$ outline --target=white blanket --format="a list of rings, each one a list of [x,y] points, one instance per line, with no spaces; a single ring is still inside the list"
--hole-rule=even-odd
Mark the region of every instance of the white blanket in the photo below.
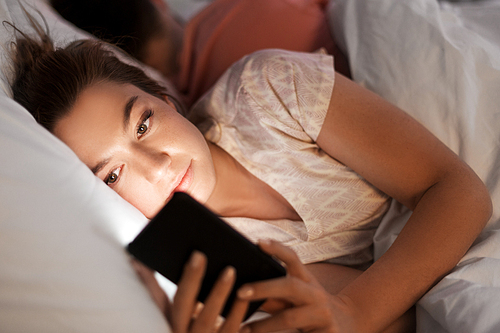
[[[487,185],[494,203],[493,217],[478,239],[456,268],[423,297],[417,304],[417,327],[419,332],[500,332],[500,100],[500,1],[485,1],[454,4],[432,0],[369,0],[364,1],[334,0],[330,8],[330,16],[333,30],[341,46],[348,53],[354,79],[405,110],[428,128],[469,164]],[[375,254],[379,257],[390,245],[411,213],[395,202],[375,236]]]

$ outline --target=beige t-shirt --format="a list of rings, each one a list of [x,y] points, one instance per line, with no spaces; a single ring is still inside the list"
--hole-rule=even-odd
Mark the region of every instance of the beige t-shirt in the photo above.
[[[205,110],[216,122],[205,134],[207,138],[222,147],[249,171],[277,191],[292,205],[303,221],[278,220],[264,221],[247,218],[225,218],[226,221],[253,241],[264,238],[276,239],[293,248],[304,263],[317,262],[327,260],[350,265],[367,263],[372,259],[371,248],[373,235],[381,217],[388,207],[388,197],[372,186],[352,170],[331,157],[319,148],[315,141],[321,129],[329,104],[335,77],[332,57],[324,54],[297,53],[279,50],[264,50],[246,57],[237,63],[218,81],[214,87],[194,108],[194,112]]]

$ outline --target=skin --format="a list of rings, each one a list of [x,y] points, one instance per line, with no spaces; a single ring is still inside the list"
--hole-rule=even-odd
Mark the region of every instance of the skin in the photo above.
[[[69,115],[63,118],[55,127],[54,134],[67,144],[91,170],[104,161],[108,161],[95,174],[126,200],[139,209],[150,219],[166,204],[181,180],[187,174],[189,183],[184,183],[184,190],[198,200],[205,203],[215,188],[215,170],[208,144],[198,129],[177,112],[174,105],[166,98],[162,100],[146,93],[134,86],[102,83],[90,87],[82,92]],[[128,124],[124,126],[124,111],[131,98],[136,100],[132,105]],[[116,175],[116,181],[108,178]]]
[[[336,294],[331,296],[325,307],[326,317],[336,318],[329,323],[328,328],[335,332],[378,332],[402,315],[431,287],[460,260],[491,216],[491,201],[484,185],[472,170],[427,130],[401,110],[352,82],[337,74],[337,81],[333,92],[329,111],[317,142],[326,152],[352,168],[375,186],[413,210],[413,214],[390,249],[369,268]],[[250,296],[242,298],[248,300],[277,295],[283,287],[269,283],[249,286],[253,290]],[[285,316],[250,325],[251,332],[264,332],[273,327],[290,325]],[[293,288],[302,288],[301,283],[296,283]],[[294,321],[292,326],[299,327]]]
[[[167,97],[163,100],[150,95],[132,85],[123,85],[105,82],[87,88],[80,95],[68,115],[62,118],[54,127],[54,134],[67,144],[91,170],[121,196],[141,211],[146,217],[151,218],[166,204],[185,175],[187,179],[182,185],[182,191],[189,194],[223,216],[245,216],[264,219],[289,218],[295,220],[301,219],[287,202],[270,187],[253,176],[222,149],[206,141],[198,129],[190,122],[176,111],[174,104],[169,101]],[[130,109],[129,121],[124,128],[125,110],[130,100],[135,101]],[[236,182],[242,185],[236,188],[232,185]],[[233,197],[231,201],[225,200],[229,196]],[[97,165],[103,166],[96,172]],[[116,177],[115,181],[110,176]]]
[[[173,332],[195,332],[214,331],[211,329],[217,325],[219,333],[237,332],[248,308],[248,302],[237,299],[226,320],[221,325],[219,314],[223,309],[225,302],[231,291],[235,281],[236,273],[233,267],[226,268],[222,273],[205,302],[205,306],[200,310],[199,309],[196,297],[202,282],[207,263],[205,255],[200,252],[195,251],[185,266],[177,291],[172,304],[166,295],[158,284],[151,270],[136,260],[131,263],[150,293],[153,299],[165,316],[172,327]],[[193,313],[196,313],[195,319],[193,319]]]
[[[184,33],[184,24],[178,21],[171,12],[165,1],[161,0],[149,0],[156,6],[161,21],[162,29],[148,39],[144,47],[142,56],[140,60],[146,64],[156,69],[166,77],[172,80],[176,80],[180,68],[179,63],[179,56],[182,49]]]
[[[328,112],[317,141],[318,146],[334,158],[347,165],[375,186],[413,210],[413,214],[391,248],[365,272],[342,270],[333,264],[305,268],[291,250],[274,243],[263,243],[260,247],[284,261],[288,271],[287,277],[243,286],[238,295],[242,301],[269,298],[265,308],[272,313],[271,317],[247,325],[242,329],[257,332],[294,328],[310,331],[349,332],[375,332],[396,327],[401,320],[416,301],[460,260],[491,216],[491,201],[484,185],[471,169],[427,130],[401,110],[342,76],[337,75]],[[173,103],[145,94],[133,86],[104,82],[88,88],[81,94],[67,116],[56,125],[55,134],[68,144],[91,169],[101,160],[109,158],[109,163],[95,174],[104,180],[115,170],[120,170],[119,180],[110,186],[149,217],[153,216],[167,201],[190,165],[189,181],[182,183],[182,189],[204,203],[221,216],[243,216],[259,218],[294,218],[298,216],[289,203],[273,190],[250,174],[222,149],[206,141],[187,120],[176,114]],[[190,318],[193,310],[192,294],[181,293],[173,307],[183,309],[183,318]],[[186,290],[191,290],[199,284],[197,270],[186,273]],[[132,108],[129,126],[124,129],[124,107],[136,95],[138,99]],[[178,332],[201,331],[201,325],[185,324]],[[220,293],[213,297],[220,301],[228,293],[217,289]],[[153,108],[154,115],[145,121],[144,113]],[[202,318],[212,318],[217,311],[216,305],[214,310]],[[235,318],[241,314],[241,308],[235,310]],[[179,308],[178,303],[191,305]]]

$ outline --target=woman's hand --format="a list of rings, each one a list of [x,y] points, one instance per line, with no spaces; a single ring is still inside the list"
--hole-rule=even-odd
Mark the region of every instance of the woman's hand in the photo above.
[[[195,251],[184,268],[183,274],[179,282],[177,291],[171,304],[167,296],[158,284],[152,271],[137,261],[133,261],[133,266],[148,289],[154,301],[165,315],[174,333],[200,333],[204,332],[233,333],[238,331],[248,308],[248,301],[240,300],[235,300],[233,307],[226,319],[221,325],[219,316],[232,289],[236,278],[236,273],[234,267],[227,267],[221,274],[206,300],[205,305],[200,310],[197,298],[206,269],[206,256],[200,252]]]
[[[247,333],[268,332],[294,328],[309,332],[357,332],[354,316],[346,301],[334,295],[329,294],[299,260],[294,251],[274,241],[263,241],[258,244],[265,252],[276,257],[285,263],[288,273],[286,277],[244,285],[238,290],[238,296],[241,300],[250,301],[268,298],[262,307],[263,310],[270,313],[272,317],[250,323],[242,328],[240,332]]]

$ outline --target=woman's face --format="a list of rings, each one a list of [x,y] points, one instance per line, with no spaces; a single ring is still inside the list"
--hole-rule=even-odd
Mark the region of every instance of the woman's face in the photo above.
[[[54,134],[67,144],[94,173],[126,200],[136,207],[149,218],[153,217],[168,201],[174,192],[179,191],[186,192],[202,203],[206,202],[215,187],[215,173],[212,159],[208,145],[203,136],[195,126],[177,112],[172,102],[155,97],[130,84],[122,84],[103,82],[86,88],[77,99],[75,104],[68,114],[55,125]]]

